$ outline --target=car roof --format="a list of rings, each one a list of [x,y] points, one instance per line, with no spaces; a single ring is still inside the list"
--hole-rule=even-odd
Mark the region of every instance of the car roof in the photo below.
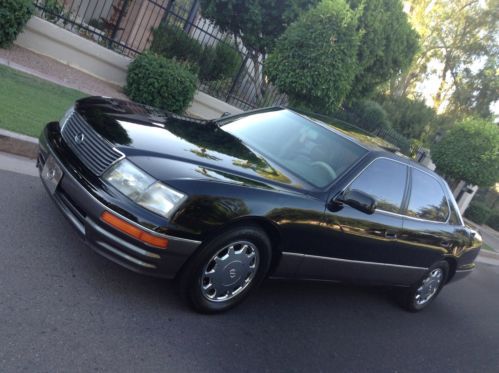
[[[445,181],[440,175],[423,165],[404,155],[397,154],[381,149],[379,150],[371,150],[369,155],[372,160],[379,158],[386,158],[395,160],[405,164],[428,174],[432,175],[440,181],[445,183]]]

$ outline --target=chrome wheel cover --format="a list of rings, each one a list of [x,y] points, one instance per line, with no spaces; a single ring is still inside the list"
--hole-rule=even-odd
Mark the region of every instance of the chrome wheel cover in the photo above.
[[[215,302],[222,302],[233,298],[247,288],[254,278],[258,269],[259,263],[259,256],[257,248],[253,243],[246,241],[236,241],[226,246],[217,252],[208,262],[203,269],[200,280],[201,292],[206,299]]]
[[[443,270],[440,268],[435,268],[424,278],[421,284],[417,290],[414,297],[415,302],[419,307],[427,303],[434,297],[438,290],[443,280],[444,274]]]

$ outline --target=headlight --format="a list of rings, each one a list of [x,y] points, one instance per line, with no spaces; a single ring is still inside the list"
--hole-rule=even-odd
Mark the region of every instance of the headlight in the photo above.
[[[107,181],[125,195],[143,207],[158,214],[168,217],[169,213],[182,202],[187,196],[161,183],[150,176],[127,160],[122,160],[110,169],[102,178]]]
[[[69,108],[59,122],[60,128],[62,130],[71,116],[73,115],[74,111],[74,105]]]

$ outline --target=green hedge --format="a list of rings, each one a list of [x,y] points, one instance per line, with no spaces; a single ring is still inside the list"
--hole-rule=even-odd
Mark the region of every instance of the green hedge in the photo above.
[[[33,13],[33,5],[31,0],[0,0],[0,47],[4,48],[10,46],[22,30],[24,26],[30,18]]]
[[[190,70],[180,63],[152,53],[148,52],[137,57],[130,65],[128,69],[127,82],[125,89],[125,93],[134,101],[163,109],[171,112],[178,113],[183,113],[193,99],[196,88],[197,78]]]
[[[182,30],[177,27],[168,25],[163,25],[153,31],[153,41],[151,45],[150,50],[167,58],[174,58],[178,60],[198,63],[200,60],[203,53],[203,47],[198,41],[190,37]]]
[[[226,79],[233,76],[242,63],[242,59],[238,52],[231,46],[221,42],[216,44],[216,46],[204,46],[197,40],[192,38],[181,29],[175,26],[167,25],[163,25],[153,31],[153,41],[150,47],[151,51],[167,58],[173,58],[179,61],[185,62],[190,64],[192,70],[199,74],[200,80],[207,82]]]
[[[214,47],[205,47],[204,52],[201,57],[199,64],[200,68],[200,79],[203,81],[213,81],[231,78],[235,75],[242,63],[242,59],[239,53],[235,49],[228,45],[223,43],[219,43]]]
[[[491,210],[484,203],[472,201],[466,210],[464,216],[469,219],[475,223],[480,225],[485,224],[491,213]]]
[[[488,218],[486,222],[486,224],[497,231],[499,231],[499,212],[492,212],[490,216]]]

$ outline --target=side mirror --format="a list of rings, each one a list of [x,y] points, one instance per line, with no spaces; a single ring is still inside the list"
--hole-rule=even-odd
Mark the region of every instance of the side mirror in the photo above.
[[[232,115],[232,114],[228,112],[225,112],[219,117],[222,118]]]
[[[376,209],[377,205],[375,198],[368,194],[358,190],[354,189],[346,192],[337,199],[337,201],[345,204],[362,212],[370,215],[374,213]]]

